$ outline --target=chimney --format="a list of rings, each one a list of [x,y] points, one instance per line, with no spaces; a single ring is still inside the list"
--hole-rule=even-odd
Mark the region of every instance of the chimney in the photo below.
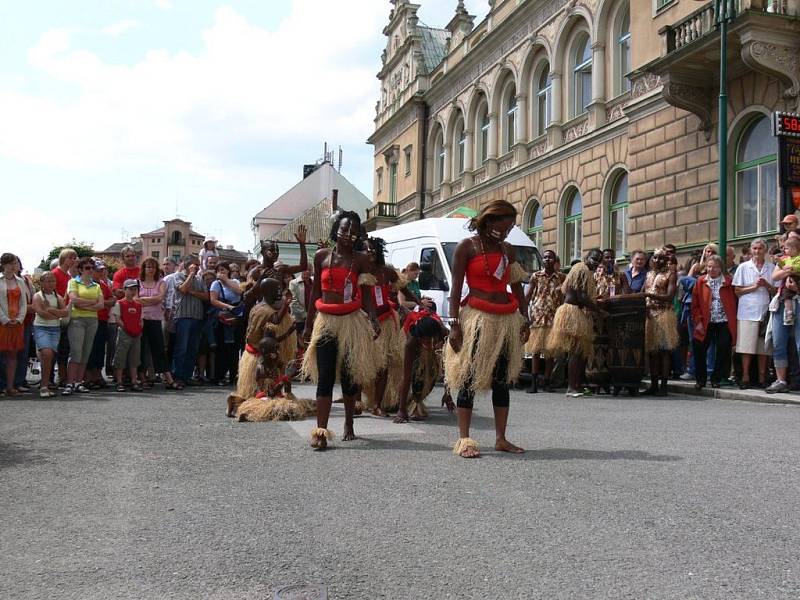
[[[332,210],[334,213],[338,211],[338,194],[339,190],[337,189],[333,189],[332,192]]]
[[[234,246],[232,245],[227,245],[224,247],[228,250],[234,250]]]

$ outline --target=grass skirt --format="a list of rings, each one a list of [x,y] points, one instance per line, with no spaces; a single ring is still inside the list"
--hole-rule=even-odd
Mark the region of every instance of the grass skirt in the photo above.
[[[441,355],[433,350],[424,350],[415,360],[412,373],[412,387],[408,407],[408,411],[410,419],[423,419],[428,417],[428,411],[424,401],[432,391],[441,374]]]
[[[313,401],[304,399],[272,398],[265,397],[263,398],[250,398],[240,405],[236,413],[236,418],[240,421],[257,422],[280,421],[291,421],[302,420],[316,414],[316,406]]]
[[[470,382],[470,390],[475,392],[491,389],[492,379],[495,366],[501,354],[505,351],[508,359],[507,384],[511,384],[516,381],[523,365],[523,345],[520,334],[524,321],[519,312],[508,314],[492,314],[467,306],[460,310],[461,327],[463,334],[463,341],[461,351],[455,352],[448,342],[445,346],[444,359],[445,381],[451,391],[455,394]]]
[[[552,328],[547,341],[546,352],[551,356],[557,356],[579,352],[585,357],[589,357],[593,347],[594,335],[592,319],[580,307],[570,304],[562,304],[556,311]]]
[[[678,346],[679,341],[677,319],[675,313],[669,308],[656,311],[649,309],[647,317],[645,335],[645,346],[648,353],[660,351],[670,351],[674,349]]]
[[[275,336],[279,337],[291,329],[292,333],[280,343],[278,351],[279,358],[284,368],[290,365],[297,355],[297,336],[293,320],[290,314],[286,313],[275,329]]]
[[[342,365],[347,365],[353,384],[366,387],[373,382],[382,364],[382,357],[378,355],[373,338],[373,331],[367,316],[363,311],[359,310],[346,315],[334,315],[318,312],[314,321],[311,339],[303,358],[301,371],[302,377],[309,377],[315,384],[320,380],[317,365],[317,346],[325,338],[335,338],[338,343],[336,374],[336,381],[340,382]]]
[[[246,399],[254,397],[258,390],[258,383],[256,379],[256,370],[259,362],[260,356],[244,351],[239,361],[237,385],[235,395]]]
[[[399,323],[399,316],[395,312],[393,316],[380,322],[381,332],[379,338],[375,340],[377,357],[381,362],[378,370],[388,370],[388,377],[385,392],[381,407],[385,412],[395,412],[399,407],[399,395],[403,374],[404,351],[406,339],[405,334]],[[374,383],[365,389],[367,396],[367,406],[370,410],[376,406],[376,387]]]
[[[552,330],[552,327],[538,327],[530,329],[530,335],[525,347],[526,352],[532,355],[536,356],[543,354],[546,358],[550,358],[550,354],[546,351],[547,342]]]

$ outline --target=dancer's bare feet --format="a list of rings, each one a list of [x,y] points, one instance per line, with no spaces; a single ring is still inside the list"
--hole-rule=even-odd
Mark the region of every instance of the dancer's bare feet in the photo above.
[[[513,453],[517,454],[525,452],[523,451],[525,450],[512,444],[506,439],[498,439],[495,444],[495,450],[498,451]]]
[[[471,446],[464,447],[459,453],[459,456],[463,458],[476,458],[480,457],[480,452],[478,448]]]
[[[342,436],[343,441],[351,441],[356,439],[356,434],[355,436],[354,430],[353,423],[345,423],[343,437]]]
[[[384,417],[388,416],[379,406],[375,406],[372,410],[372,415],[380,417]]]
[[[393,421],[393,422],[398,424],[407,423],[409,422],[409,417],[407,411],[403,410],[399,410]]]

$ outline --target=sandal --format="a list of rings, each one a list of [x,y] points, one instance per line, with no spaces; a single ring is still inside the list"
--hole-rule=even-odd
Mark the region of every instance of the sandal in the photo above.
[[[117,392],[125,392],[126,390],[125,386],[122,384],[117,384],[116,389]]]
[[[80,393],[90,393],[91,390],[83,383],[80,383],[75,386],[74,391],[76,391]]]
[[[138,383],[133,383],[131,387],[131,391],[137,392],[141,392],[143,391],[143,387]]]
[[[165,389],[168,390],[180,390],[184,389],[182,384],[179,383],[175,381],[173,381],[173,382],[165,384]]]
[[[478,443],[471,438],[460,438],[456,443],[453,450],[454,454],[463,458],[476,458],[480,457],[480,452]]]

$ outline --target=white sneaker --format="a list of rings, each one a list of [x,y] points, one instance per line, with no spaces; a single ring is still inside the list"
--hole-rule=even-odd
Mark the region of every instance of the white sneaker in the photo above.
[[[679,376],[679,379],[685,381],[689,381],[694,380],[694,377],[688,373],[684,373]]]

